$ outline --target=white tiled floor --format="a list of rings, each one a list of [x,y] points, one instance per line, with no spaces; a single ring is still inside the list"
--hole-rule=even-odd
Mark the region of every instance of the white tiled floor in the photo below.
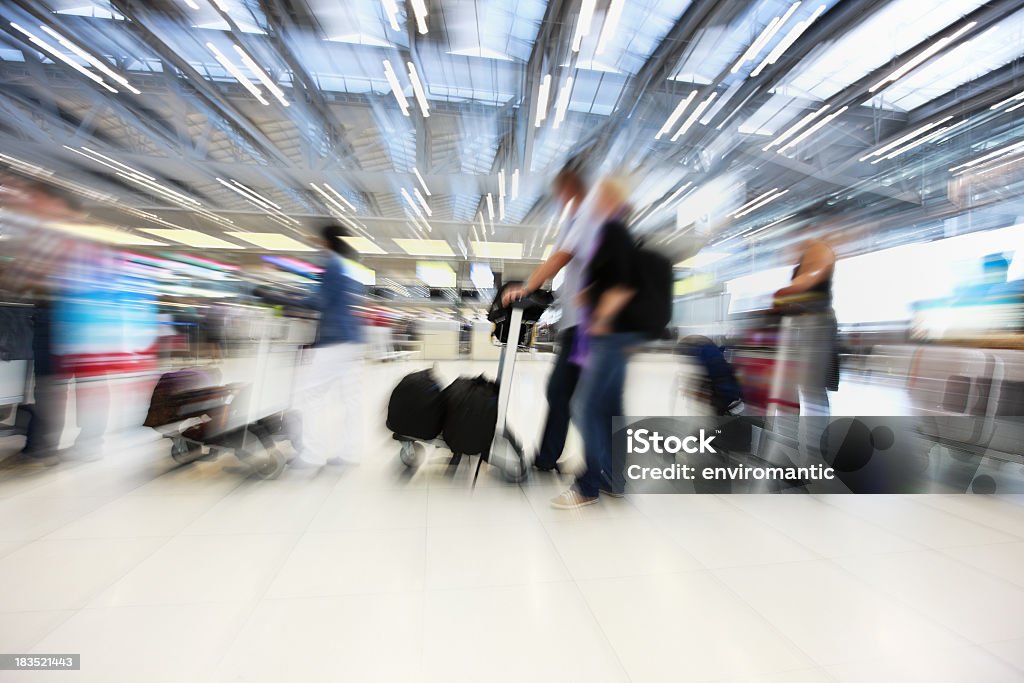
[[[391,364],[368,369],[365,421],[374,426],[361,466],[287,472],[275,482],[244,479],[231,458],[174,468],[165,443],[151,440],[92,463],[63,464],[47,471],[0,471],[0,652],[82,652],[83,670],[73,674],[33,674],[31,680],[116,681],[770,681],[781,683],[868,681],[1024,681],[1024,501],[1023,497],[939,496],[634,496],[570,512],[552,510],[547,503],[569,480],[546,474],[514,487],[486,469],[474,490],[468,465],[450,479],[440,465],[426,465],[411,477],[397,461],[396,445],[382,427],[385,397],[400,376],[424,364]],[[542,416],[546,362],[529,360],[519,367],[510,420],[532,450]],[[675,366],[654,360],[632,365],[627,403],[632,413],[658,413],[667,407]],[[492,364],[446,363],[439,368],[444,377],[490,370]],[[853,391],[844,404],[856,412],[871,392]],[[570,436],[569,455],[578,462],[579,438]],[[0,681],[25,679],[2,671]],[[0,454],[18,445],[0,441]]]

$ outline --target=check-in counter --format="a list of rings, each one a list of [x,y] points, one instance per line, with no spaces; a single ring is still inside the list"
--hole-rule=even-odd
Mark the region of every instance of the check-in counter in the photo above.
[[[460,324],[455,321],[432,320],[419,323],[418,328],[419,335],[423,344],[423,358],[430,360],[451,360],[459,358],[459,340]]]
[[[476,321],[473,325],[471,334],[470,345],[471,358],[474,360],[497,360],[500,356],[501,347],[495,343],[492,337],[493,324],[487,321]]]

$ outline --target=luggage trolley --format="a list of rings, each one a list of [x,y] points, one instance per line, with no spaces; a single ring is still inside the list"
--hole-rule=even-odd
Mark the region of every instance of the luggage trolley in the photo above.
[[[265,318],[253,320],[253,326],[244,336],[244,341],[255,343],[255,355],[233,359],[241,365],[232,374],[246,376],[251,381],[219,384],[198,370],[185,370],[163,376],[154,393],[146,423],[171,440],[171,457],[181,465],[201,459],[211,459],[231,450],[239,460],[247,463],[255,476],[264,479],[276,478],[285,468],[286,459],[276,446],[275,439],[285,431],[285,416],[290,408],[290,399],[299,349],[313,340],[312,325],[298,319]],[[176,380],[181,388],[169,386],[165,394],[161,395],[161,384],[173,385]],[[263,458],[253,458],[257,444],[262,448]]]
[[[552,301],[551,292],[537,291],[505,308],[501,306],[501,298],[505,289],[515,283],[508,283],[497,293],[487,318],[495,324],[494,337],[503,344],[498,367],[497,382],[498,386],[497,415],[494,434],[489,453],[480,455],[474,475],[474,484],[485,460],[499,469],[508,481],[515,483],[523,481],[528,473],[528,465],[521,443],[507,425],[507,413],[518,348],[524,331],[524,322],[528,325],[534,324]],[[403,464],[413,468],[422,461],[425,452],[424,441],[395,433],[394,438],[400,442],[399,456]],[[464,454],[454,452],[448,467],[456,469]],[[441,438],[427,442],[439,447],[449,447]]]

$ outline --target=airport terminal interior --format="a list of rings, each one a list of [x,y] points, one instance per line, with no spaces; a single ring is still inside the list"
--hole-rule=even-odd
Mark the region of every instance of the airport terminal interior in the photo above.
[[[999,0],[3,0],[0,24],[0,681],[563,681],[844,683],[858,681],[1024,681],[1024,1]],[[635,450],[640,433],[674,433],[665,450]]]

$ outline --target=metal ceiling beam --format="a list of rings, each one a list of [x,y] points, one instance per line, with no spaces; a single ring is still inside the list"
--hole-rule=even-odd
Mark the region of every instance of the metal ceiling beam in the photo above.
[[[172,66],[183,74],[197,91],[197,99],[204,104],[218,117],[227,121],[237,129],[238,133],[257,149],[286,168],[291,162],[262,131],[228,101],[193,67],[171,47],[168,37],[161,27],[161,22],[155,19],[144,3],[133,0],[111,0],[112,7],[127,19],[125,29],[133,34],[167,64]]]

